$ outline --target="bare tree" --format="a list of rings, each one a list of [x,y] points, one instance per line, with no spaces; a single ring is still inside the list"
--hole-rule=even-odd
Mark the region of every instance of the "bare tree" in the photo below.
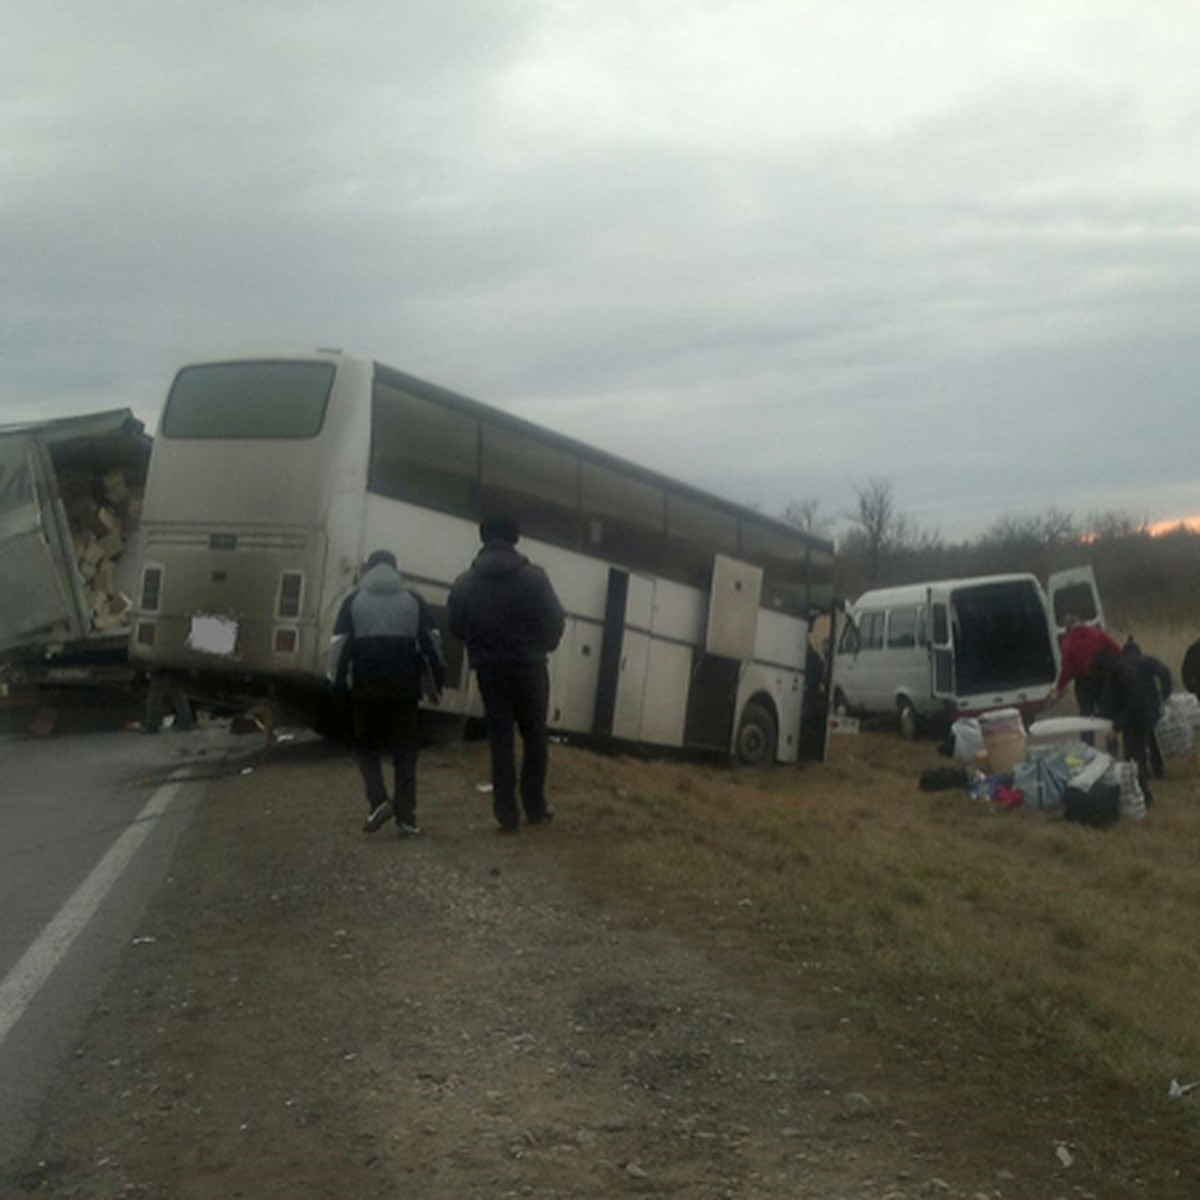
[[[1090,514],[1086,520],[1084,536],[1091,541],[1114,541],[1148,536],[1149,532],[1149,522],[1147,517],[1136,519],[1126,513],[1117,511],[1107,511]]]
[[[807,498],[802,500],[788,502],[780,516],[783,521],[801,530],[819,536],[829,536],[834,518],[820,513],[820,500],[816,498]]]
[[[857,498],[857,510],[850,518],[863,544],[868,559],[870,578],[878,578],[883,555],[894,543],[897,530],[897,516],[891,482],[881,479],[874,479],[855,489]]]

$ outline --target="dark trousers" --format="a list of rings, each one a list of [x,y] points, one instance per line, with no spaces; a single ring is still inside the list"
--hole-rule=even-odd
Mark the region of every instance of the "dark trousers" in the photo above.
[[[1148,807],[1153,801],[1150,785],[1152,756],[1157,752],[1153,727],[1141,722],[1132,722],[1123,731],[1125,757],[1136,764],[1139,781]]]
[[[395,782],[393,805],[396,824],[415,824],[417,792],[416,777],[418,750],[417,727],[418,700],[414,699],[389,699],[353,697],[354,727],[353,755],[364,782],[368,809],[372,810],[389,801],[382,765],[382,755],[389,755],[393,763]]]
[[[520,823],[516,797],[517,783],[514,728],[520,732],[523,748],[520,776],[520,796],[526,817],[529,821],[539,821],[546,813],[545,785],[548,762],[547,718],[549,695],[549,677],[546,663],[512,663],[485,664],[476,670],[486,714],[491,755],[494,815],[501,826],[512,829]]]

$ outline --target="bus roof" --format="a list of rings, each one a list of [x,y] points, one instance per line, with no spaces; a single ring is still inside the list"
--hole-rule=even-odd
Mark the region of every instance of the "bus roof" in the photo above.
[[[373,359],[336,350],[318,350],[293,353],[264,353],[231,356],[190,363],[186,367],[210,365],[220,362],[287,360],[323,361],[335,364],[349,362],[371,367],[376,377],[410,392],[419,397],[526,435],[595,463],[607,466],[651,484],[667,488],[674,492],[712,505],[744,521],[775,533],[812,552],[832,558],[835,551],[832,541],[799,529],[789,523],[663,474],[495,407],[406,373]]]

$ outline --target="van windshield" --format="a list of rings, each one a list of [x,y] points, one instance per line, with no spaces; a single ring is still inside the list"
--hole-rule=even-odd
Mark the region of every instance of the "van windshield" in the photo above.
[[[178,373],[167,402],[161,429],[165,438],[222,439],[301,439],[315,437],[321,430],[336,368],[332,363],[288,361],[259,361],[215,364],[185,368]]]

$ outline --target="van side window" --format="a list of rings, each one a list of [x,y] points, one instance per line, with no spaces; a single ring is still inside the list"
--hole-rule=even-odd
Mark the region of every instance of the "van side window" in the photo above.
[[[838,653],[845,654],[853,654],[858,652],[860,642],[858,626],[848,620],[841,630],[838,645]]]
[[[915,647],[918,643],[919,612],[916,607],[891,610],[887,627],[887,648],[892,649],[905,649]]]
[[[880,611],[865,614],[861,620],[860,625],[862,640],[861,647],[865,650],[878,650],[882,648],[883,644],[885,613]]]

